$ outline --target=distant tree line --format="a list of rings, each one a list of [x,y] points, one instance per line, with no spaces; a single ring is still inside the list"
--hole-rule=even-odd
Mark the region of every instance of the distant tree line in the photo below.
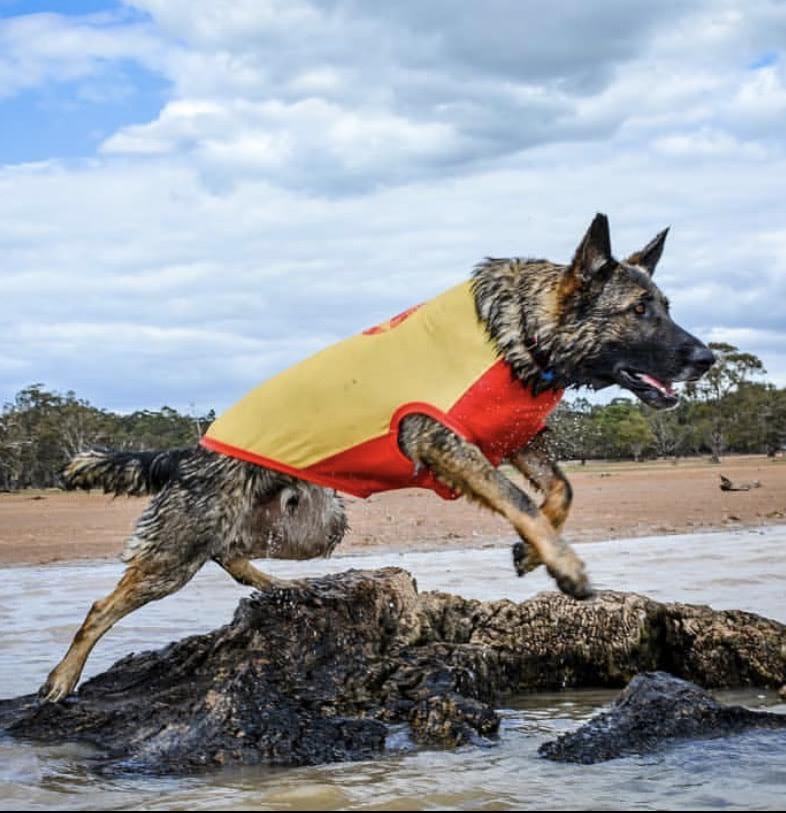
[[[94,446],[102,446],[124,450],[155,449],[194,445],[215,416],[212,411],[204,416],[185,415],[164,405],[159,411],[142,410],[127,414],[119,414],[93,406],[70,391],[64,394],[49,392],[40,384],[33,384],[20,391],[11,402],[5,404],[0,415],[0,490],[15,490],[28,487],[49,487],[57,484],[60,469],[75,453]]]
[[[760,359],[729,344],[710,344],[718,357],[718,362],[701,381],[687,385],[677,408],[657,412],[630,398],[616,398],[610,404],[598,405],[581,398],[562,402],[550,420],[558,452],[564,460],[669,458],[705,454],[718,461],[727,452],[775,455],[786,443],[786,389],[759,380],[765,372]],[[72,392],[61,394],[48,391],[39,383],[19,391],[13,401],[5,404],[0,415],[0,490],[56,486],[60,469],[74,453],[96,445],[125,450],[161,449],[194,445],[215,417],[212,410],[204,416],[187,415],[165,406],[157,411],[143,410],[123,415],[93,406]]]

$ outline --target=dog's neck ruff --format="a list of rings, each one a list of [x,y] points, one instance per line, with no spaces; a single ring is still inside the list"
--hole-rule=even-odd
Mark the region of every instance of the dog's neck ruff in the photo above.
[[[538,349],[538,338],[536,334],[524,338],[524,346],[532,358],[533,362],[538,369],[541,383],[550,388],[554,384],[556,377],[556,373],[550,366],[546,358]]]
[[[549,389],[557,391],[564,389],[567,383],[559,365],[551,362],[554,356],[553,324],[539,324],[540,301],[550,290],[551,273],[556,268],[543,260],[502,259],[489,258],[477,265],[473,273],[472,286],[478,311],[501,356],[507,361],[517,378],[531,388],[535,395]]]
[[[334,345],[261,384],[213,423],[201,442],[205,448],[360,497],[387,490],[412,486],[430,488],[445,497],[457,497],[426,469],[417,469],[398,447],[398,431],[401,421],[409,414],[428,414],[471,442],[477,444],[494,466],[527,443],[544,428],[546,418],[562,397],[562,391],[548,388],[537,396],[516,377],[479,318],[469,280],[435,298],[384,323]]]

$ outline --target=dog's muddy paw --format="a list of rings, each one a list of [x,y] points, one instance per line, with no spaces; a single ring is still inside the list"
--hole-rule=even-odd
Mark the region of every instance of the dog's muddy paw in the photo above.
[[[578,600],[585,600],[591,598],[594,594],[588,579],[585,574],[582,579],[576,580],[571,577],[559,576],[554,577],[560,590],[567,595]]]
[[[58,703],[63,701],[73,690],[75,684],[69,680],[50,675],[48,679],[38,691],[38,698],[45,703]]]
[[[524,543],[518,540],[512,547],[513,563],[517,576],[522,577],[536,568],[542,563],[536,552],[531,546]]]
[[[549,564],[548,570],[562,592],[576,599],[583,600],[592,597],[593,593],[585,567],[582,561],[567,544],[563,544],[560,548],[558,555],[553,562]]]
[[[307,580],[303,579],[294,579],[288,580],[276,578],[263,589],[258,592],[271,596],[275,601],[284,602],[289,602],[301,599],[310,586]]]

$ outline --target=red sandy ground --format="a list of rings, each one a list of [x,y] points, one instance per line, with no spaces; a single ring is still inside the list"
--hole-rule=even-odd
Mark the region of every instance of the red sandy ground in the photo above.
[[[595,463],[567,467],[575,494],[574,505],[564,533],[568,541],[588,541],[786,522],[786,461],[754,457],[736,457],[714,466],[702,461],[611,464]],[[106,495],[44,491],[0,495],[0,565],[116,556],[144,505],[143,498],[112,498]],[[367,500],[347,500],[351,530],[338,550],[356,552],[373,547],[431,550],[451,546],[476,547],[514,538],[507,522],[462,500],[444,501],[427,491],[407,490],[377,495]],[[761,487],[747,492],[720,492],[719,473],[737,482],[761,481]]]

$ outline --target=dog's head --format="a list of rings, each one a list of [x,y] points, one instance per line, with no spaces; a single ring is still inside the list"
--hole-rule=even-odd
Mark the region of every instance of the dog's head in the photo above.
[[[562,336],[572,336],[573,367],[570,382],[598,389],[616,384],[630,391],[648,405],[660,409],[676,405],[678,397],[672,386],[674,382],[692,381],[701,377],[715,362],[714,354],[699,340],[674,322],[669,313],[669,302],[651,278],[661,256],[668,229],[661,232],[641,250],[621,262],[612,257],[607,217],[597,214],[577,249],[573,261],[564,271],[559,293],[559,307]]]

